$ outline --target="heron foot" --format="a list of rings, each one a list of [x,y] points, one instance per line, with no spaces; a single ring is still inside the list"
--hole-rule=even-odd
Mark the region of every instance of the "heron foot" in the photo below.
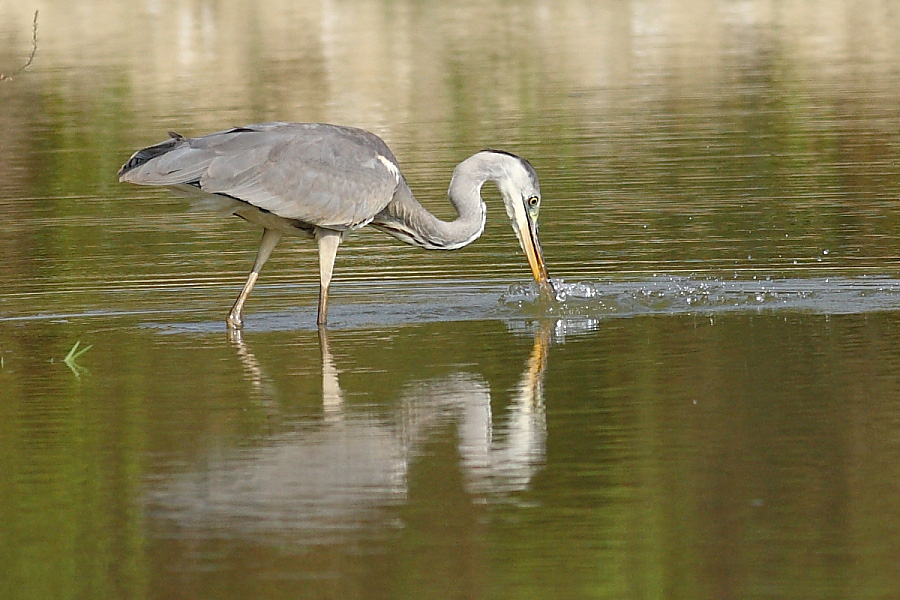
[[[229,327],[227,330],[227,338],[230,343],[240,346],[244,344],[242,336],[242,330]]]
[[[242,329],[243,325],[242,319],[239,313],[232,312],[227,315],[226,319],[226,323],[227,327],[231,330],[238,330]]]

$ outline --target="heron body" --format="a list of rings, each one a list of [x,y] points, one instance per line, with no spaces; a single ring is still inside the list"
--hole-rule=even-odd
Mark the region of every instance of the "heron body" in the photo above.
[[[361,129],[320,123],[266,123],[249,125],[194,138],[170,133],[170,139],[135,152],[119,171],[120,181],[143,185],[166,186],[188,196],[199,207],[237,216],[263,227],[263,235],[252,271],[226,320],[230,328],[242,328],[242,309],[269,255],[284,234],[316,239],[319,252],[320,288],[317,323],[324,326],[327,316],[327,297],[337,250],[345,232],[369,225],[404,242],[427,249],[453,250],[471,243],[483,233],[486,211],[480,192],[484,182],[495,181],[534,276],[544,290],[551,289],[537,234],[540,191],[536,174],[528,161],[509,153],[491,150],[480,151],[456,166],[447,194],[457,213],[455,220],[442,221],[427,211],[413,196],[389,147],[377,136]]]

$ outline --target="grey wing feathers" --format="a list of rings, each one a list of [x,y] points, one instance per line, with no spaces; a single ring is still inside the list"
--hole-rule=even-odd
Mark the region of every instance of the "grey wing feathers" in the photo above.
[[[241,127],[196,138],[176,137],[136,152],[120,171],[120,180],[145,185],[181,186],[189,184],[206,193],[226,195],[287,219],[294,219],[322,227],[342,230],[366,224],[389,203],[401,178],[395,159],[383,141],[373,134],[357,129],[321,124],[266,123]]]

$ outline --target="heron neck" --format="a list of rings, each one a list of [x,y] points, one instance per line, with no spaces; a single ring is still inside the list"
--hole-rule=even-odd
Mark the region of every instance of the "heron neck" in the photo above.
[[[453,250],[469,244],[479,237],[484,229],[486,210],[480,196],[480,188],[484,181],[470,178],[463,182],[454,177],[449,192],[449,198],[457,213],[457,217],[450,221],[444,221],[433,215],[418,202],[405,181],[401,181],[390,203],[371,223],[375,227],[407,243],[429,249]]]

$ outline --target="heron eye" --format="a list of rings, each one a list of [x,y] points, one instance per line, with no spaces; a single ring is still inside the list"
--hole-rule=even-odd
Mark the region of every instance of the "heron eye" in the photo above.
[[[535,207],[539,204],[539,200],[537,196],[531,196],[527,201],[528,205],[531,207]]]

